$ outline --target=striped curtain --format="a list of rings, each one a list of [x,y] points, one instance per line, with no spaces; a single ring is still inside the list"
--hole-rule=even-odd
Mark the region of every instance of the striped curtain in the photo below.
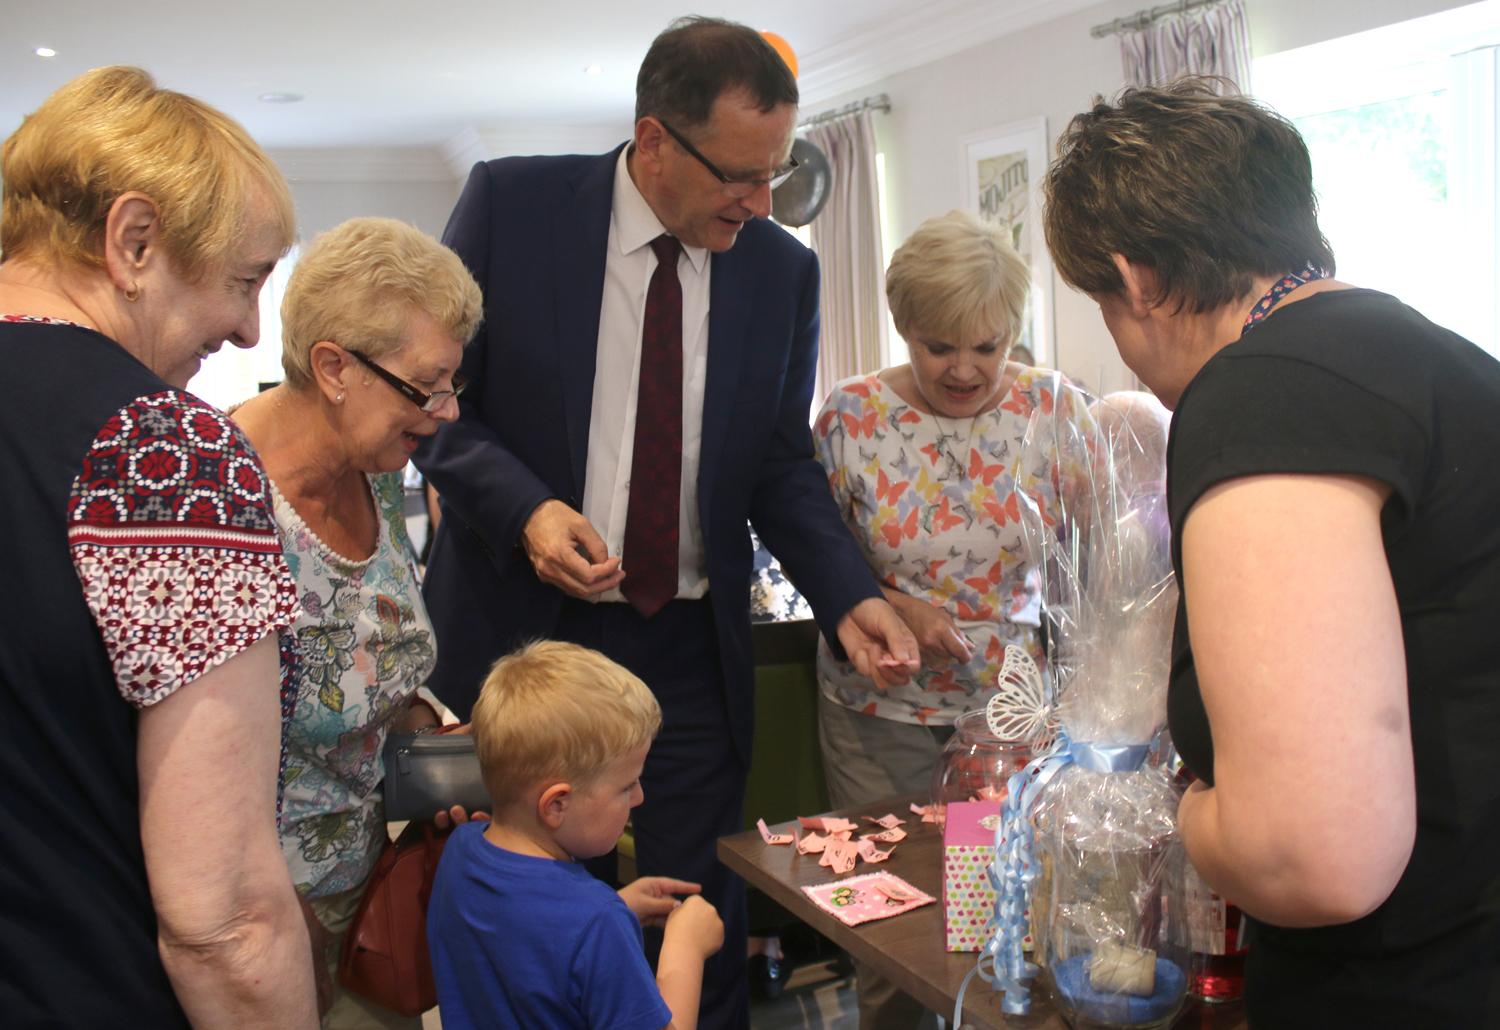
[[[1218,75],[1235,84],[1241,94],[1250,94],[1251,53],[1248,28],[1242,0],[1211,8],[1199,16],[1187,15],[1170,19],[1138,32],[1121,36],[1121,56],[1127,83],[1134,86],[1162,85],[1184,74]]]
[[[875,138],[870,110],[811,127],[805,135],[827,155],[832,169],[832,190],[826,207],[810,225],[811,242],[821,264],[821,331],[819,363],[813,410],[817,410],[833,386],[842,379],[879,370],[887,326],[883,248],[879,214]]]

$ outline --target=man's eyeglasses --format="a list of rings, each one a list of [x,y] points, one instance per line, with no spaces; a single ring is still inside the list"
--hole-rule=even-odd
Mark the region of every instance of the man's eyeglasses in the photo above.
[[[799,166],[799,161],[789,156],[787,164],[775,170],[769,178],[745,179],[731,179],[703,155],[684,137],[663,120],[657,120],[672,138],[714,175],[723,185],[722,191],[725,196],[738,199],[748,197],[764,186],[774,189],[787,180]]]
[[[434,413],[440,410],[450,398],[455,398],[465,390],[467,382],[463,377],[455,373],[452,377],[453,389],[427,393],[388,371],[360,352],[344,348],[377,375],[426,413]]]

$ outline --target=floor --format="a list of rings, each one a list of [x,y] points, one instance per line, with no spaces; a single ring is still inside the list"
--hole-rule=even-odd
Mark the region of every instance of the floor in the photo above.
[[[801,967],[777,999],[752,1002],[750,1017],[752,1030],[858,1030],[858,1016],[852,977],[841,977],[826,964]],[[423,1016],[423,1030],[441,1030],[441,1022],[438,1010],[434,1009]]]
[[[750,1019],[752,1030],[857,1030],[859,1020],[852,977],[841,977],[825,965],[800,967],[779,997],[773,1000],[752,1002]]]

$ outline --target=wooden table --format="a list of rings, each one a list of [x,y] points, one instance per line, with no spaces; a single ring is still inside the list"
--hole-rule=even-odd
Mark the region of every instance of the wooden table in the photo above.
[[[793,846],[766,845],[755,830],[718,840],[718,858],[806,923],[945,1019],[951,1019],[958,991],[965,975],[974,968],[977,953],[945,951],[942,904],[941,837],[934,824],[924,824],[909,812],[909,803],[926,803],[925,792],[831,813],[859,822],[862,816],[879,817],[892,812],[905,819],[908,835],[883,865],[858,864],[854,874],[888,870],[939,900],[899,916],[850,927],[813,905],[800,888],[839,879],[826,867],[818,865],[819,855],[799,856]],[[1033,983],[1031,1013],[1025,1016],[1006,1016],[999,1005],[1002,996],[976,975],[965,994],[964,1022],[982,1030],[1061,1030],[1067,1026],[1039,982]],[[1174,1026],[1180,1030],[1242,1030],[1246,1025],[1242,1004],[1205,1005],[1190,1001]],[[791,832],[792,822],[773,826],[773,832]]]

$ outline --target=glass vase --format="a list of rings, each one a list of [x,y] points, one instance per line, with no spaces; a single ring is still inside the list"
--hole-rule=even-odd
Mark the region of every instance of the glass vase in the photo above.
[[[1039,963],[1059,1011],[1075,1030],[1160,1030],[1171,1025],[1183,1007],[1187,989],[1191,953],[1172,921],[1181,909],[1165,900],[1185,857],[1175,831],[1176,794],[1162,771],[1149,767],[1130,772],[1096,772],[1069,765],[1044,789],[1036,810],[1036,848],[1041,868],[1031,903]]]
[[[960,716],[954,723],[954,731],[933,770],[931,784],[932,811],[940,833],[945,825],[946,805],[951,802],[982,801],[1004,801],[1010,777],[1031,762],[1033,754],[1029,744],[999,739],[989,730],[985,710],[979,709]]]

